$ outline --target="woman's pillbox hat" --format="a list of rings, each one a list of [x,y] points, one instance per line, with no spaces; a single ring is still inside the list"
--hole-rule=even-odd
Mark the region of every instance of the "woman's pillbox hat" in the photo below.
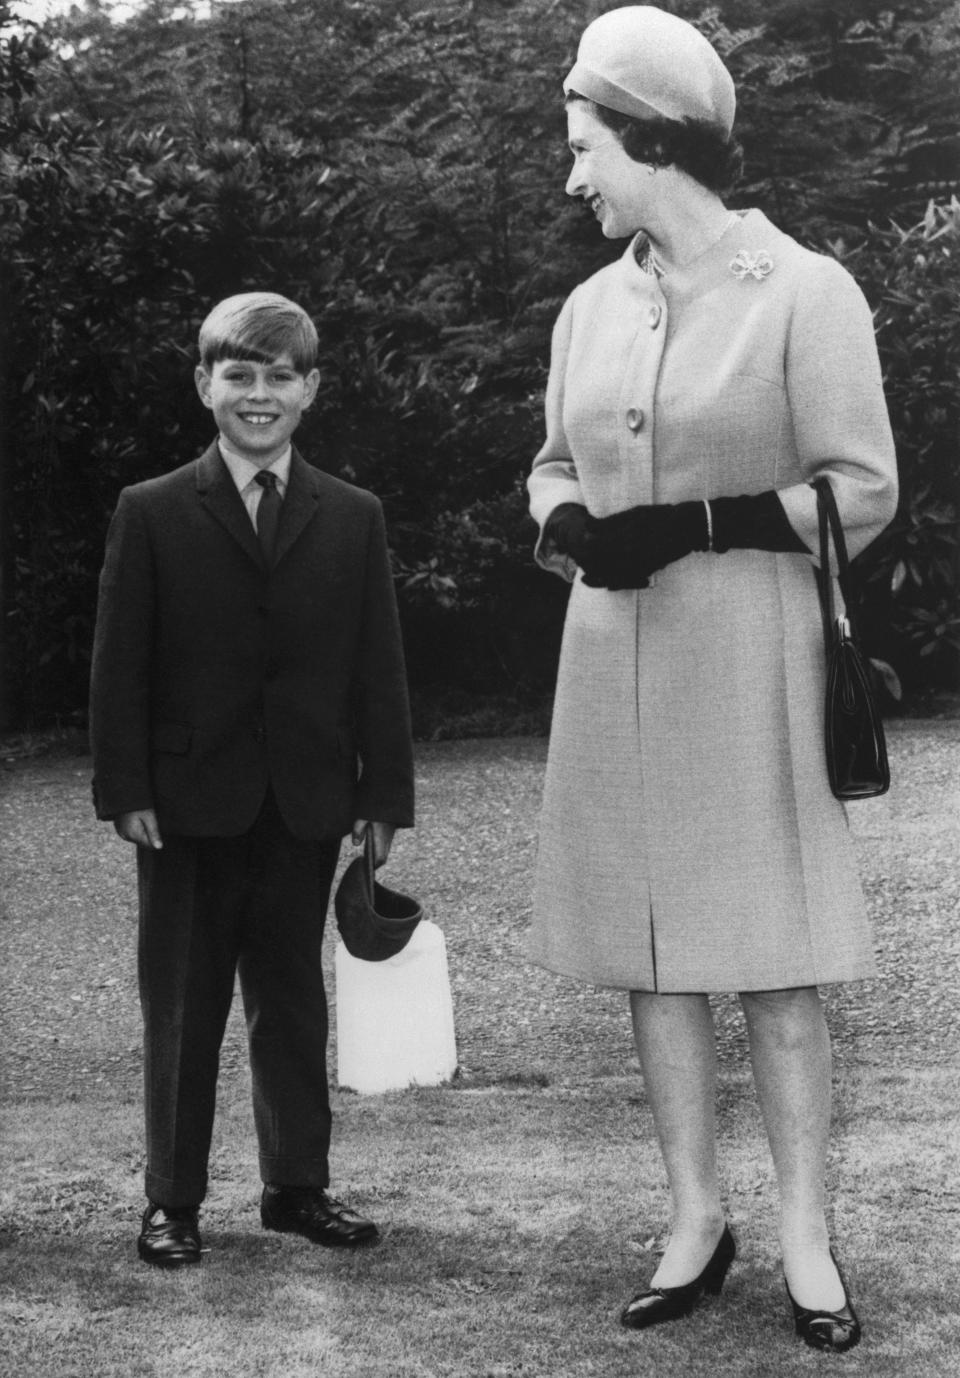
[[[575,64],[564,82],[564,93],[574,92],[614,111],[641,119],[663,117],[678,121],[688,117],[722,128],[727,135],[733,128],[736,101],[734,83],[727,69],[709,41],[692,24],[652,6],[632,5],[609,11],[592,22],[583,32]]]

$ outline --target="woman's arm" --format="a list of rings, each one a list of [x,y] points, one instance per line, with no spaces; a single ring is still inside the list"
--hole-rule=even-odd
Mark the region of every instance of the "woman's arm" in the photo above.
[[[896,512],[898,489],[895,451],[883,389],[872,316],[864,296],[850,274],[835,260],[819,256],[797,295],[787,340],[786,385],[797,450],[806,481],[779,490],[778,495],[792,528],[808,548],[816,552],[818,527],[816,495],[809,485],[822,474],[831,479],[851,557],[860,552],[884,530]]]
[[[564,386],[570,343],[573,310],[572,297],[567,300],[555,324],[552,337],[550,368],[545,398],[546,440],[534,459],[528,485],[531,515],[541,528],[534,558],[545,568],[570,581],[575,577],[577,564],[569,549],[560,549],[549,526],[550,516],[562,505],[586,505],[563,425],[563,406]]]
[[[836,261],[820,256],[809,256],[810,270],[802,276],[788,330],[785,369],[789,414],[804,480],[758,494],[715,498],[709,503],[694,502],[633,508],[587,525],[589,555],[585,563],[585,583],[606,588],[643,588],[654,571],[694,551],[741,549],[817,553],[817,500],[810,483],[824,473],[831,479],[851,553],[862,551],[892,519],[897,501],[896,463],[869,306],[853,279]]]

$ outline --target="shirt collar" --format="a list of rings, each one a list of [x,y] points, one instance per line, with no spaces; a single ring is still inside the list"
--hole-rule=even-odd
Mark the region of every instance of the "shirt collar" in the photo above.
[[[242,493],[255,479],[260,467],[229,449],[220,436],[218,443],[221,455],[239,492]],[[285,451],[267,467],[277,478],[279,487],[283,492],[288,484],[292,452],[292,446],[288,445]]]

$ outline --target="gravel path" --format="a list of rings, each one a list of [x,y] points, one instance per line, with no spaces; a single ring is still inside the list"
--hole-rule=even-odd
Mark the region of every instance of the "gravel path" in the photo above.
[[[623,994],[584,988],[523,963],[521,942],[528,920],[536,822],[546,751],[545,740],[520,738],[422,744],[418,748],[419,828],[399,836],[387,878],[396,888],[417,894],[446,934],[463,1075],[476,1082],[545,1080],[572,1085],[599,1074],[619,1075],[636,1067]],[[135,984],[136,889],[130,849],[91,814],[88,759],[51,757],[0,764],[0,876],[4,877],[0,929],[2,1096],[16,1101],[140,1096],[140,1026]],[[888,730],[894,785],[888,796],[850,806],[849,814],[874,924],[880,964],[880,978],[826,992],[838,1060],[920,1067],[957,1058],[960,1027],[960,720],[894,721]],[[716,1000],[721,1057],[736,1064],[743,1058],[744,1030],[735,999]],[[235,1008],[224,1049],[224,1076],[243,1075],[245,1056],[241,1019]]]

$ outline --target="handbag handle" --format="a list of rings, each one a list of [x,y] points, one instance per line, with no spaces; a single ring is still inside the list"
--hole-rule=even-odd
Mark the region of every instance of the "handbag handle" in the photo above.
[[[369,896],[372,903],[375,892],[374,888],[375,882],[375,844],[372,825],[367,823],[364,841],[364,870]]]
[[[818,511],[820,567],[816,572],[823,621],[825,644],[829,654],[836,617],[829,554],[829,538],[832,534],[837,566],[837,577],[846,608],[846,620],[850,628],[850,636],[854,635],[852,613],[853,600],[850,585],[850,571],[845,539],[835,498],[829,478],[822,476],[811,485],[817,494]]]

